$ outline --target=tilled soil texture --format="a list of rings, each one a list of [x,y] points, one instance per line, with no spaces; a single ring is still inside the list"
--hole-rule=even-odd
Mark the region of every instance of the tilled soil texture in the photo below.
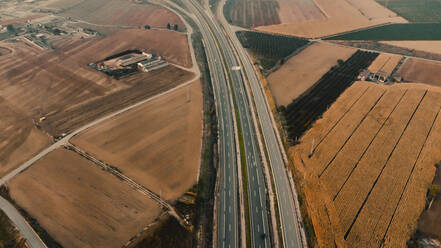
[[[153,201],[132,188],[112,175],[102,170],[92,162],[71,151],[63,149],[58,149],[47,155],[30,168],[13,179],[8,184],[12,199],[27,212],[58,242],[66,248],[81,247],[120,247],[154,220],[161,213],[161,208]]]
[[[137,4],[133,1],[119,0],[81,0],[69,4],[70,0],[61,0],[57,1],[53,1],[47,6],[61,10],[60,15],[95,24],[102,25],[129,26],[143,27],[146,25],[153,27],[165,28],[169,22],[172,25],[176,24],[183,29],[184,25],[178,16],[167,9],[149,4]]]
[[[159,97],[136,108],[96,126],[73,138],[72,142],[83,150],[113,166],[138,183],[145,186],[167,200],[174,201],[188,190],[196,183],[200,161],[202,130],[202,96],[200,82],[196,81],[191,84]]]
[[[398,84],[387,86],[366,82],[357,82],[345,92],[299,141],[300,143],[289,150],[295,161],[294,167],[302,173],[305,183],[304,190],[310,214],[316,231],[318,243],[324,247],[335,242],[351,247],[406,247],[406,241],[410,238],[417,226],[417,221],[426,204],[426,194],[435,174],[435,164],[441,160],[441,92],[439,88],[418,84]]]
[[[108,37],[103,37],[84,40],[67,40],[65,44],[59,44],[57,49],[50,51],[43,51],[23,42],[3,43],[2,46],[6,45],[14,52],[0,57],[0,94],[10,105],[20,109],[23,114],[37,121],[42,117],[47,117],[40,125],[53,136],[68,132],[100,116],[171,88],[191,78],[192,73],[177,68],[171,65],[162,69],[146,73],[140,73],[117,80],[89,67],[87,64],[101,60],[116,53],[131,49],[147,50],[163,57],[166,61],[186,66],[192,65],[186,36],[177,32],[161,30],[136,30],[130,29],[121,31]]]
[[[310,7],[314,9],[318,8],[325,18],[319,18],[307,20],[300,20],[294,23],[284,23],[280,24],[257,27],[257,30],[267,32],[311,38],[326,36],[349,31],[387,23],[406,23],[406,20],[372,0],[336,0],[332,1],[326,0],[307,1],[316,6],[316,8]]]
[[[423,83],[436,86],[441,86],[441,63],[439,62],[411,58],[406,60],[405,62],[397,72],[397,74],[401,76],[404,81],[409,82]]]
[[[320,78],[334,66],[338,65],[338,59],[344,60],[348,59],[356,50],[352,48],[347,48],[326,43],[315,43],[305,49],[295,56],[286,61],[279,69],[268,76],[268,80],[270,84],[271,90],[275,98],[278,105],[286,106],[316,83]]]

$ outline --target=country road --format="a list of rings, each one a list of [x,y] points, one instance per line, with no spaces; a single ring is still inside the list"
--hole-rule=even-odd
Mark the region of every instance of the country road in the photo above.
[[[47,248],[47,247],[44,243],[34,231],[32,228],[20,214],[16,208],[10,203],[5,199],[2,197],[0,197],[0,207],[2,211],[6,213],[8,217],[19,231],[23,238],[26,239],[26,243],[32,248]]]

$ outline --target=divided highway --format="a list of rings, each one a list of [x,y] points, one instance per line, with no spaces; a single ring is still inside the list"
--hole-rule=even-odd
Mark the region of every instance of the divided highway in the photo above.
[[[283,246],[287,248],[291,248],[304,247],[306,243],[304,233],[301,228],[301,216],[298,216],[298,212],[296,208],[297,200],[292,195],[296,195],[291,186],[288,179],[288,172],[286,169],[283,157],[285,156],[281,142],[278,135],[271,112],[268,107],[262,87],[255,70],[252,62],[236,36],[223,16],[222,15],[221,21],[239,57],[250,85],[263,134],[276,188],[277,199],[279,212],[279,218],[281,223],[281,227]]]
[[[221,92],[221,96],[215,92],[218,112],[219,123],[222,131],[220,136],[221,152],[221,176],[220,189],[217,209],[218,217],[218,230],[217,241],[218,247],[239,247],[238,239],[239,233],[239,215],[234,211],[238,210],[237,200],[238,193],[236,180],[243,180],[237,176],[237,170],[241,170],[241,165],[231,159],[229,164],[225,164],[227,157],[222,159],[225,155],[224,148],[226,143],[235,144],[234,140],[226,139],[224,133],[226,129],[234,129],[233,125],[227,128],[224,117],[234,118],[237,110],[239,118],[244,148],[244,155],[246,160],[248,189],[248,197],[250,224],[250,239],[253,247],[271,247],[270,230],[268,223],[267,198],[261,155],[259,150],[256,132],[250,110],[250,104],[245,87],[241,70],[234,70],[234,66],[240,66],[226,36],[222,32],[221,27],[209,17],[198,3],[192,0],[184,2],[192,14],[196,17],[195,22],[199,24],[205,43],[205,47],[215,91]],[[234,102],[226,103],[230,95],[228,87],[233,91]],[[236,109],[226,105],[235,103]],[[246,244],[242,236],[241,244]],[[236,156],[236,161],[241,159]],[[223,67],[223,71],[218,67]]]
[[[268,155],[273,177],[275,182],[282,237],[282,243],[284,247],[304,247],[304,237],[301,233],[300,225],[301,217],[297,215],[296,203],[294,197],[295,193],[292,189],[288,179],[288,172],[285,167],[283,147],[279,139],[272,115],[269,109],[258,77],[251,61],[235,35],[224,18],[222,22],[224,30],[208,10],[204,10],[199,3],[194,0],[185,0],[186,5],[198,21],[205,40],[207,53],[221,53],[234,94],[233,94],[239,116],[242,132],[247,169],[248,194],[249,206],[248,210],[250,214],[251,228],[250,232],[252,247],[270,247],[268,213],[266,204],[268,203],[263,172],[263,165],[258,143],[256,133],[257,127],[254,126],[250,108],[251,104],[255,104],[262,132]],[[232,216],[227,217],[221,206],[230,200],[222,196],[219,201],[218,221],[219,225],[218,234],[218,247],[230,247],[225,234],[229,231],[222,227],[230,224]],[[248,79],[254,102],[249,100],[246,90],[244,78]],[[221,196],[223,191],[230,189],[233,185],[227,183],[224,176],[221,183]],[[242,70],[231,70],[237,66],[242,66]],[[210,64],[210,70],[217,65]],[[212,84],[216,85],[218,83],[215,79]],[[214,48],[219,51],[208,51]],[[222,63],[220,59],[215,62]],[[229,171],[222,170],[225,174]]]

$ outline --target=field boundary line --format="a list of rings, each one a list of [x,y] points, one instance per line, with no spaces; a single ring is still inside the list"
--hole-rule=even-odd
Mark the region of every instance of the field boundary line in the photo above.
[[[393,220],[396,212],[404,194],[406,191],[409,182],[411,177],[412,177],[414,171],[417,163],[418,162],[423,150],[426,146],[426,144],[432,131],[441,110],[441,105],[436,115],[432,122],[432,124],[427,135],[423,144],[420,149],[411,171],[407,179],[405,186],[404,186],[399,199],[389,222],[386,230],[381,240],[379,247],[383,247],[384,241]]]
[[[349,141],[357,130],[358,130],[361,125],[364,121],[369,115],[372,111],[377,105],[378,103],[383,97],[386,94],[387,90],[383,90],[382,94],[380,95],[374,103],[369,110],[362,118],[354,129],[348,137],[343,144],[339,149],[334,155],[333,157],[327,164],[318,177],[320,178],[327,169],[332,163],[341,151]]]
[[[326,138],[329,134],[329,133],[333,131],[333,130],[346,115],[360,99],[361,99],[371,86],[368,86],[363,92],[350,106],[345,112],[337,121],[325,135],[325,137],[324,135],[313,149],[311,153],[311,157],[312,157],[318,147]]]
[[[385,123],[389,120],[390,116],[394,113],[396,109],[401,102],[405,95],[407,94],[408,90],[409,89],[406,89],[399,99],[394,107],[382,124],[380,128],[379,128],[374,136],[371,140],[367,147],[365,149],[355,165],[354,166],[344,182],[333,198],[333,200],[334,202],[336,198],[343,188],[346,183],[349,179],[355,169],[357,168],[360,161],[364,156],[367,151],[371,145],[385,125]]]
[[[364,200],[362,204],[352,222],[349,228],[346,232],[344,236],[345,241],[346,240],[358,217],[364,207],[372,192],[375,186],[382,174],[389,161],[400,141],[407,129],[415,114],[419,108],[422,102],[427,94],[428,90],[425,90],[425,92],[406,124],[406,125],[400,136],[396,142],[392,150],[389,154],[386,161],[383,166],[381,170]]]
[[[113,175],[130,186],[132,188],[156,202],[159,205],[169,211],[170,215],[174,216],[185,229],[186,227],[182,218],[173,207],[168,202],[146,187],[136,182],[132,179],[120,172],[117,167],[112,166],[103,161],[96,158],[72,144],[65,145],[65,149],[70,150],[87,159],[92,162],[103,170]]]

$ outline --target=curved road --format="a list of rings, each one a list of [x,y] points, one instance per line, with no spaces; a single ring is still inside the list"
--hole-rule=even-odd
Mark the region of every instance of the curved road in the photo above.
[[[32,228],[21,215],[14,206],[5,199],[2,197],[0,197],[0,208],[6,213],[8,217],[19,231],[22,236],[26,241],[27,244],[32,248],[47,248],[43,241],[42,241]]]

